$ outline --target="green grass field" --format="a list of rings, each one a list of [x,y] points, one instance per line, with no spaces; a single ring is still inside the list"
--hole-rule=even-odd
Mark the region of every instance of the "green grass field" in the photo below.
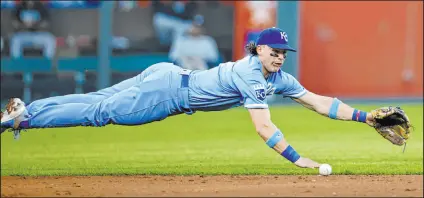
[[[181,175],[254,174],[289,174],[316,175],[318,170],[298,168],[270,149],[255,132],[247,111],[241,108],[227,111],[207,113],[199,112],[191,116],[185,115],[171,117],[163,121],[135,127],[111,126],[101,128],[85,127],[31,130],[27,132],[23,132],[19,141],[13,140],[12,133],[8,132],[1,135],[1,175],[23,175],[27,176],[52,175],[127,175],[138,174]],[[383,138],[373,129],[363,124],[352,122],[335,121],[296,105],[275,107],[271,108],[273,122],[280,128],[291,145],[303,156],[308,157],[322,163],[332,164],[334,174],[423,174],[423,105],[402,105],[409,116],[415,128],[407,145],[406,152],[402,153],[402,147],[393,145]],[[378,105],[354,106],[365,111],[379,107]]]

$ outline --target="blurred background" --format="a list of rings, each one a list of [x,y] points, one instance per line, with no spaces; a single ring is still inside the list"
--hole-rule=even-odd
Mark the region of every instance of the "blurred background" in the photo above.
[[[61,1],[45,0],[39,1],[21,0],[9,1],[1,0],[1,97],[2,103],[10,97],[21,97],[26,102],[45,97],[75,93],[86,93],[108,86],[135,75],[157,62],[173,62],[184,68],[199,69],[213,68],[222,62],[237,60],[245,55],[243,48],[246,43],[255,39],[262,29],[275,26],[284,29],[288,34],[291,45],[298,49],[298,53],[290,54],[282,69],[295,76],[308,89],[319,94],[358,101],[362,100],[385,101],[394,99],[409,102],[413,101],[423,103],[423,3],[418,1],[376,1],[372,2],[358,1],[221,1],[103,1],[94,0],[74,1]],[[271,103],[284,103],[282,99],[271,98]]]

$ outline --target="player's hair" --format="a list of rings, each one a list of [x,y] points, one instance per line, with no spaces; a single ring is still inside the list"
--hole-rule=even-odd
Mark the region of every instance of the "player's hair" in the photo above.
[[[257,47],[254,41],[250,41],[245,47],[245,50],[252,55],[258,55],[256,48]]]

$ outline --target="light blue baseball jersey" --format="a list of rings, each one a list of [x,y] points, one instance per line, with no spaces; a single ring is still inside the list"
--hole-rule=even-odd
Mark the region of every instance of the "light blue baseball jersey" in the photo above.
[[[195,71],[190,75],[189,92],[190,107],[194,110],[207,111],[216,111],[223,110],[243,105],[247,108],[268,108],[267,97],[273,94],[278,94],[287,97],[292,97],[296,98],[304,95],[307,91],[293,76],[280,70],[278,72],[272,73],[265,79],[262,72],[262,65],[258,57],[250,55],[236,62],[231,62],[223,63],[213,69],[202,71]]]
[[[66,127],[71,126],[103,126],[108,124],[133,125],[139,125],[162,120],[170,116],[185,113],[190,114],[194,111],[219,111],[243,105],[247,108],[268,108],[267,101],[267,95],[278,94],[288,97],[300,97],[306,93],[305,88],[292,76],[280,70],[280,71],[270,74],[266,80],[262,73],[262,66],[257,56],[248,56],[238,61],[224,63],[212,69],[203,71],[195,71],[191,73],[188,87],[181,87],[182,81],[182,68],[169,63],[159,63],[150,67],[137,76],[95,93],[70,95],[49,98],[35,101],[27,106],[29,117],[26,128]]]

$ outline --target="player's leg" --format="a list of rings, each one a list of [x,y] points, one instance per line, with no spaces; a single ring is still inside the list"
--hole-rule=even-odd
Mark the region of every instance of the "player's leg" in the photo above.
[[[68,95],[51,97],[34,101],[27,106],[27,110],[30,112],[34,112],[45,107],[55,105],[61,105],[63,104],[74,103],[93,104],[101,101],[119,92],[142,82],[148,76],[157,71],[165,64],[155,64],[145,70],[138,75],[129,79],[127,79],[110,87],[102,89],[98,91],[85,94],[70,94]]]
[[[119,92],[135,85],[141,83],[149,76],[160,70],[162,70],[166,71],[169,66],[173,64],[165,63],[158,63],[152,65],[146,69],[138,75],[132,78],[123,81],[110,87],[99,90],[99,91],[87,93],[87,95],[101,96],[105,96],[105,98],[109,97]]]
[[[29,112],[29,118],[20,120],[19,128],[37,128],[77,126],[81,125],[88,126],[103,126],[111,123],[123,125],[137,125],[147,123],[164,119],[169,116],[179,114],[188,110],[188,95],[187,88],[181,89],[181,75],[177,74],[182,69],[173,65],[169,70],[159,70],[153,75],[147,76],[144,82],[129,88],[99,102],[94,104],[72,103],[50,106],[43,108],[36,112]]]
[[[20,126],[23,128],[37,128],[60,127],[83,126],[103,126],[108,124],[131,125],[138,125],[160,120],[164,119],[170,115],[180,113],[178,101],[178,94],[176,89],[161,87],[156,87],[163,82],[160,81],[152,81],[131,87],[95,104],[72,103],[60,105],[48,106],[31,115],[27,122]]]
[[[91,104],[99,102],[104,99],[107,98],[120,91],[128,88],[137,84],[140,75],[131,78],[123,81],[111,87],[100,90],[96,92],[92,92],[85,94],[70,94],[61,96],[57,96],[36,100],[30,103],[27,107],[28,111],[32,112],[33,111],[37,111],[42,108],[49,106],[66,104],[71,103],[76,103]]]

